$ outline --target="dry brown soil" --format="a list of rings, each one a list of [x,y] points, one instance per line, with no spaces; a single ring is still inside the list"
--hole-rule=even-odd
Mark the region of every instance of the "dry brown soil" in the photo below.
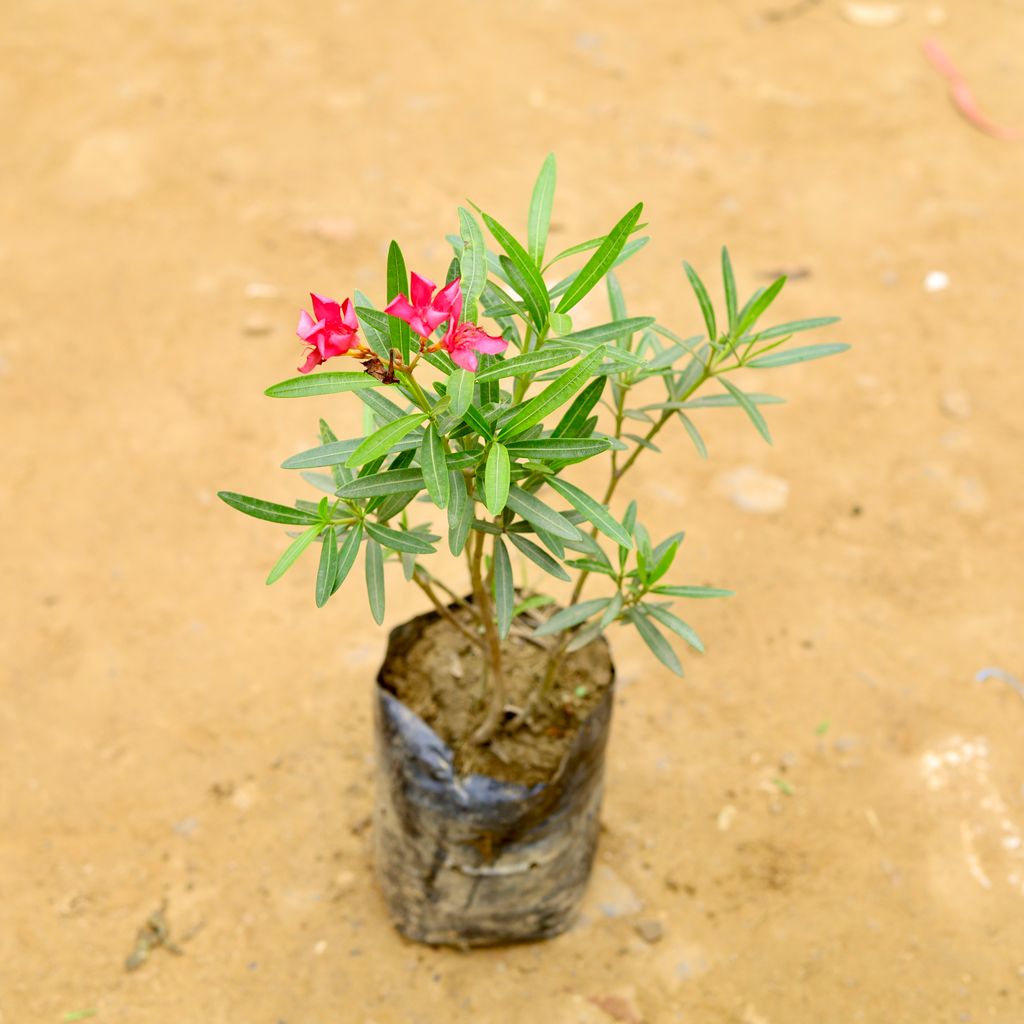
[[[1024,1021],[1024,702],[1005,681],[974,679],[987,666],[1024,675],[1021,284],[1024,279],[1024,145],[986,138],[956,113],[920,42],[938,36],[992,116],[1024,128],[1024,6],[1017,0],[904,1],[892,27],[853,25],[834,1],[743,0],[733,3],[417,3],[8,0],[0,11],[0,406],[3,426],[0,754],[0,1021],[41,1022],[391,1022],[812,1024]],[[633,480],[655,531],[688,530],[681,579],[733,587],[739,596],[690,610],[709,650],[677,681],[628,634],[612,634],[620,683],[599,862],[581,926],[551,943],[467,954],[412,947],[390,930],[370,874],[370,687],[385,642],[356,583],[323,613],[314,609],[310,564],[269,589],[261,581],[283,545],[278,528],[244,520],[213,497],[222,486],[289,501],[296,490],[276,464],[312,442],[317,415],[329,409],[339,432],[359,430],[355,401],[270,402],[261,388],[290,375],[301,354],[291,329],[307,292],[381,291],[385,243],[398,236],[415,266],[441,276],[456,205],[469,196],[520,228],[533,175],[549,149],[561,158],[554,245],[599,233],[640,197],[655,240],[622,276],[633,307],[690,333],[699,322],[678,263],[683,256],[712,275],[719,244],[728,242],[747,290],[779,268],[803,271],[780,299],[780,317],[841,313],[828,338],[856,344],[840,359],[776,372],[766,385],[791,400],[769,412],[776,445],[767,448],[738,413],[703,414],[712,461],[700,463],[681,432]],[[139,927],[162,902],[184,956],[157,948],[137,972],[123,970]],[[425,608],[417,591],[395,588],[386,626]],[[759,495],[785,507],[760,514],[735,502],[760,472]],[[930,271],[949,274],[948,289],[925,291]]]

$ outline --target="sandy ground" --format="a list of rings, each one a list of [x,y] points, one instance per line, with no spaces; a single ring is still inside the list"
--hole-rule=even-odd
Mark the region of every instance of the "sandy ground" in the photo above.
[[[937,35],[993,117],[1024,127],[1024,7],[1014,0],[902,3],[903,19],[886,29],[853,25],[832,0],[785,7],[786,0],[613,4],[213,3],[9,1],[0,14],[0,414],[3,428],[0,755],[0,1018],[2,1022],[482,1022],[759,1024],[1024,1021],[1024,702],[1003,680],[974,681],[986,666],[1023,674],[1021,314],[1024,148],[983,136],[959,116],[919,46]],[[710,652],[676,681],[628,635],[612,635],[621,677],[599,865],[581,926],[550,944],[463,954],[406,945],[386,923],[369,865],[370,684],[384,645],[357,584],[321,614],[314,608],[310,565],[269,590],[261,582],[283,544],[277,528],[244,520],[213,498],[222,486],[289,501],[297,491],[277,463],[310,443],[321,411],[355,433],[355,401],[273,403],[260,392],[298,364],[294,318],[308,291],[381,290],[385,243],[398,236],[413,264],[443,275],[455,206],[469,196],[520,227],[534,174],[550,148],[561,165],[554,245],[601,233],[636,199],[645,199],[654,242],[623,274],[633,308],[690,333],[699,321],[678,265],[683,256],[713,276],[718,245],[727,241],[747,290],[778,268],[806,271],[780,299],[780,317],[841,313],[828,338],[856,344],[840,359],[776,372],[765,384],[791,401],[769,412],[777,443],[768,449],[738,413],[704,413],[712,460],[701,464],[680,432],[634,480],[655,529],[688,529],[683,579],[733,587],[737,598],[691,609]],[[134,974],[122,966],[142,922],[162,902],[185,955],[159,950]],[[735,502],[736,471],[774,476],[779,511],[752,513]],[[418,594],[395,589],[386,626],[422,609]],[[949,288],[929,294],[922,282],[935,269],[949,274]],[[636,925],[659,921],[661,941],[645,942]]]

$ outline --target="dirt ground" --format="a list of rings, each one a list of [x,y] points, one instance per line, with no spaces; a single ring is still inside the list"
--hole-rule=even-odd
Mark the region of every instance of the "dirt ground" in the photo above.
[[[1017,0],[901,1],[894,25],[865,27],[836,1],[453,4],[10,0],[0,12],[0,415],[3,429],[0,753],[0,1022],[449,1023],[817,1024],[1024,1021],[1024,701],[1004,679],[975,677],[990,666],[1023,676],[1024,363],[1020,357],[1024,144],[987,138],[958,113],[920,44],[939,38],[991,116],[1024,128],[1024,6]],[[779,302],[779,319],[838,313],[845,321],[818,339],[853,342],[852,353],[764,378],[789,404],[769,410],[776,445],[767,447],[737,412],[707,411],[700,422],[713,456],[702,464],[680,430],[633,479],[654,529],[689,531],[679,581],[731,586],[737,597],[688,609],[709,650],[677,681],[628,634],[612,634],[620,680],[599,864],[580,926],[551,943],[464,954],[407,945],[389,927],[370,872],[370,687],[384,644],[356,580],[324,613],[314,608],[311,565],[263,587],[284,535],[216,502],[219,487],[290,501],[298,489],[277,464],[312,442],[319,413],[357,433],[356,401],[270,402],[261,389],[292,374],[301,353],[293,325],[308,292],[382,291],[385,243],[399,237],[413,265],[443,276],[456,205],[469,197],[521,228],[534,173],[552,148],[561,162],[553,245],[599,234],[640,198],[654,241],[622,274],[632,308],[692,334],[700,321],[679,266],[684,257],[714,278],[718,246],[727,241],[746,290],[780,269],[799,271]],[[137,972],[123,969],[140,925],[163,902],[181,957],[158,948]],[[418,591],[393,590],[386,627],[425,608]],[[948,274],[948,288],[924,288],[932,271]]]

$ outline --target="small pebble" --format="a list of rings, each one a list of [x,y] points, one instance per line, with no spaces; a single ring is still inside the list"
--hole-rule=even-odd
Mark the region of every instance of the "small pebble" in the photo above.
[[[651,919],[637,922],[634,926],[635,931],[642,940],[649,944],[654,944],[660,941],[664,935],[664,928],[660,921]]]
[[[752,466],[743,466],[720,476],[717,481],[719,491],[724,494],[741,510],[758,514],[770,514],[783,510],[788,502],[789,484],[786,480],[766,473]]]
[[[848,2],[843,4],[842,11],[845,18],[852,23],[862,27],[877,28],[889,27],[899,22],[904,17],[904,11],[901,5],[893,3]]]
[[[190,816],[175,823],[172,827],[174,832],[179,835],[185,837],[190,837],[196,832],[199,826],[199,819],[193,816]]]
[[[972,405],[970,397],[965,391],[951,390],[942,394],[940,401],[940,407],[942,412],[951,418],[961,420],[968,419],[972,413]]]
[[[731,804],[726,804],[719,812],[717,816],[716,822],[718,830],[724,832],[730,829],[737,815],[737,810],[735,806]]]
[[[323,955],[327,948],[328,943],[324,940],[320,940],[313,946],[313,951],[315,955],[319,956]]]
[[[925,278],[923,284],[925,292],[930,293],[936,293],[946,290],[950,285],[950,277],[946,272],[938,270],[933,270],[928,273]]]

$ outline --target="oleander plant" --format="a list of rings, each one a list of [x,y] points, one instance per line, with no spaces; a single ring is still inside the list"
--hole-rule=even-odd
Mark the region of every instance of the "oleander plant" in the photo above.
[[[769,443],[763,408],[782,399],[747,389],[748,370],[765,371],[842,352],[846,344],[791,344],[793,337],[836,321],[826,317],[765,326],[765,318],[787,279],[780,277],[741,302],[727,249],[721,255],[723,300],[717,309],[696,270],[682,264],[703,322],[701,334],[685,337],[649,316],[630,315],[614,269],[645,249],[641,204],[634,205],[607,233],[548,255],[548,236],[556,178],[556,161],[549,155],[537,179],[528,211],[525,242],[476,205],[458,209],[458,233],[448,236],[454,253],[440,286],[416,271],[409,275],[400,247],[392,241],[387,257],[385,302],[376,305],[359,290],[340,303],[316,293],[296,332],[308,349],[299,375],[270,387],[265,394],[280,399],[351,393],[364,405],[363,436],[340,439],[322,419],[319,444],[284,461],[324,496],[284,505],[228,491],[219,494],[228,505],[250,516],[291,527],[294,536],[266,579],[273,584],[310,548],[316,548],[315,604],[327,606],[362,557],[367,598],[375,621],[383,622],[388,585],[414,584],[440,616],[481,652],[486,696],[471,742],[482,744],[549,697],[562,660],[617,625],[635,630],[660,663],[679,674],[682,670],[674,639],[700,651],[702,642],[679,611],[678,601],[725,596],[729,591],[679,581],[672,575],[684,534],[652,538],[624,484],[637,459],[659,457],[663,430],[681,428],[701,458],[708,456],[698,419],[723,407],[740,411]],[[547,666],[526,706],[509,710],[504,682],[507,639],[513,631],[544,647]],[[572,316],[583,300],[600,287],[608,295],[606,321],[577,329]],[[443,580],[437,566],[442,545],[465,562],[465,579]]]

